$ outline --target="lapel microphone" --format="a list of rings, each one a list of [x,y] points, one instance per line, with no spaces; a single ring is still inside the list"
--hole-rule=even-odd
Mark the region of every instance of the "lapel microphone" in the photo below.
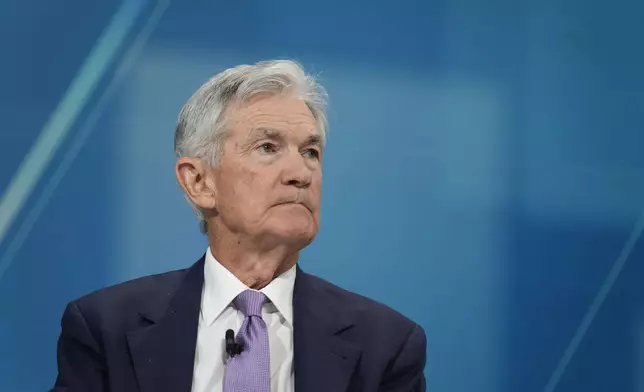
[[[225,334],[225,349],[227,353],[231,358],[239,354],[243,351],[243,346],[235,342],[234,332],[232,329],[228,329]]]

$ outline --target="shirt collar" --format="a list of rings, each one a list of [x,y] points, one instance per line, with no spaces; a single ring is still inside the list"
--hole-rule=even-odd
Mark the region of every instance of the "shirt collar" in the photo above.
[[[201,315],[206,325],[210,326],[240,293],[248,289],[240,280],[214,258],[209,247],[206,253],[204,272],[204,287],[202,297]],[[294,266],[276,278],[261,290],[268,298],[288,324],[293,325],[293,294],[296,271],[296,267]]]

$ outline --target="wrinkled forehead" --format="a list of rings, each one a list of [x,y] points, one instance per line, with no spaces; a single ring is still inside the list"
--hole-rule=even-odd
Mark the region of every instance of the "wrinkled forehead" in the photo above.
[[[288,95],[261,95],[231,106],[226,115],[226,127],[230,137],[237,139],[242,139],[262,137],[268,138],[299,139],[315,139],[316,143],[323,144],[323,135],[313,114],[306,102],[299,98]]]

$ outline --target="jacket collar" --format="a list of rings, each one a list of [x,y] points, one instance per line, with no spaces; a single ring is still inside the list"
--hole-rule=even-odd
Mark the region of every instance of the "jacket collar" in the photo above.
[[[160,296],[170,297],[170,299],[160,298],[152,298],[148,301],[149,307],[139,313],[153,325],[127,333],[127,338],[139,386],[140,392],[190,392],[192,382],[201,297],[204,275],[204,257],[186,271],[185,275],[177,290],[173,293],[160,293]]]
[[[197,334],[204,275],[205,256],[186,271],[182,280],[175,292],[159,293],[164,298],[153,298],[146,309],[141,310],[140,315],[152,324],[126,334],[140,390],[144,392],[191,392]],[[351,328],[354,323],[350,315],[327,290],[328,284],[317,278],[304,272],[298,265],[293,297],[295,389],[308,392],[345,391],[361,353],[358,347],[342,339],[341,334]]]
[[[294,353],[295,375],[295,390],[311,392],[342,391],[347,390],[353,372],[361,353],[360,348],[341,338],[343,333],[353,327],[354,323],[350,313],[345,310],[339,299],[333,297],[328,290],[329,284],[314,276],[305,273],[298,267],[294,293]]]

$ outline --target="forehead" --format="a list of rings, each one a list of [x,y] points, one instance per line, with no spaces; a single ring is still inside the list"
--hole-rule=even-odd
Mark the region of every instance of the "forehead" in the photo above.
[[[279,130],[293,136],[308,136],[318,133],[316,121],[312,113],[304,101],[295,97],[287,95],[259,95],[243,103],[231,107],[227,117],[229,130],[233,136],[245,137],[251,132],[258,129],[272,129]]]

